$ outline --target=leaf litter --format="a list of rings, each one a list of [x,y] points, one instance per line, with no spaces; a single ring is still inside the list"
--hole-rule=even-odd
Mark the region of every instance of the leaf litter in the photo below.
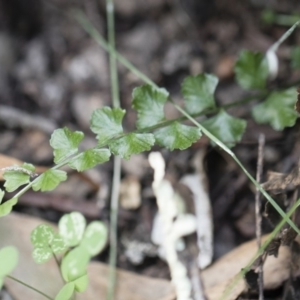
[[[82,123],[80,114],[74,114],[62,95],[68,95],[69,102],[73,102],[78,93],[91,93],[100,90],[102,106],[109,105],[107,86],[107,65],[104,52],[91,42],[85,43],[80,30],[60,19],[49,9],[49,16],[40,30],[47,27],[48,35],[41,31],[30,40],[24,39],[25,50],[21,47],[16,47],[20,58],[16,63],[12,76],[14,85],[10,86],[10,81],[0,90],[1,98],[10,105],[1,106],[1,119],[5,127],[14,129],[21,142],[10,143],[9,147],[4,148],[5,153],[19,158],[23,161],[31,161],[30,155],[37,157],[32,148],[38,149],[36,153],[44,153],[42,163],[48,165],[52,159],[51,155],[31,139],[32,132],[26,134],[26,130],[33,127],[47,134],[51,133],[56,124],[71,124],[73,129]],[[191,73],[195,76],[203,70],[210,70],[218,67],[219,62],[228,55],[234,60],[236,52],[233,48],[237,42],[259,49],[269,43],[269,31],[273,37],[277,35],[270,27],[263,35],[252,24],[253,17],[246,3],[240,3],[233,5],[218,3],[215,13],[222,12],[222,17],[209,22],[209,26],[201,26],[201,37],[197,35],[197,26],[193,32],[190,22],[178,22],[177,16],[183,17],[182,7],[175,4],[165,10],[161,8],[171,5],[165,1],[151,1],[144,6],[138,1],[117,1],[116,10],[129,24],[124,30],[128,34],[119,40],[120,47],[125,44],[124,51],[140,69],[148,73],[152,79],[163,82],[175,93],[175,98],[180,99],[181,95],[176,92],[175,82],[180,82],[180,76]],[[237,169],[221,161],[218,167],[216,162],[219,158],[219,153],[208,146],[207,142],[202,139],[193,146],[192,152],[165,154],[169,169],[178,180],[184,174],[194,174],[189,159],[199,147],[209,148],[204,162],[210,184],[210,197],[213,204],[213,212],[216,237],[215,242],[215,253],[224,254],[228,249],[227,244],[232,248],[246,238],[237,224],[230,221],[242,218],[246,202],[251,202],[249,187]],[[84,210],[84,204],[89,208],[86,212],[92,220],[97,217],[106,218],[107,197],[111,172],[111,164],[106,167],[99,167],[96,172],[102,175],[101,186],[98,192],[93,188],[89,191],[81,192],[79,197],[73,199],[71,193],[65,191],[59,186],[61,194],[36,194],[36,203],[48,204],[40,208],[31,201],[30,207],[23,205],[18,209],[56,220],[60,211],[75,210]],[[153,204],[153,194],[149,188],[151,184],[151,173],[144,165],[138,167],[133,163],[132,169],[140,168],[144,169],[136,172],[141,185],[142,205],[132,210],[120,209],[120,230],[126,237],[141,222],[149,233],[156,210]],[[165,68],[158,63],[167,53],[169,46],[175,47],[176,38],[181,37],[176,43],[181,47],[187,46],[192,35],[193,41],[188,60],[179,56],[167,63],[176,67],[169,69],[166,77],[164,73]],[[250,171],[254,157],[251,149],[256,141],[256,134],[267,127],[255,125],[250,131],[251,141],[244,139],[237,149],[249,165]],[[279,161],[289,160],[289,153],[275,143],[280,142],[284,143],[293,136],[293,132],[275,133],[269,130],[270,146],[276,153]],[[230,82],[233,72],[233,64],[229,64],[227,73],[230,74],[216,92],[217,103],[223,103],[224,99],[234,99],[237,95]],[[125,87],[122,92],[124,108],[130,109],[131,87],[139,84],[139,80],[120,67],[120,71]],[[273,189],[276,194],[285,189],[291,190],[298,185],[296,179],[288,174],[280,176],[283,182],[268,183],[271,187],[280,185],[279,189]],[[149,261],[137,269],[124,260],[120,248],[119,266],[143,273],[150,268]],[[209,17],[209,10],[201,9],[196,18],[196,22],[204,22],[205,18],[212,20],[214,13]],[[190,1],[184,4],[189,13],[198,11],[196,2]],[[292,238],[287,234],[287,242],[296,249],[291,231]],[[227,14],[236,17],[237,13],[248,18],[228,19]],[[147,20],[141,23],[139,19],[141,13],[147,14]],[[124,126],[129,129],[133,121],[132,115]],[[95,195],[105,195],[99,204]],[[199,41],[204,55],[198,55]],[[40,57],[40,65],[34,64],[35,57]],[[73,182],[68,191],[80,185]],[[245,106],[244,115],[249,114],[249,107]],[[276,169],[285,169],[278,161]],[[283,202],[283,207],[290,202],[288,197]],[[81,99],[84,108],[90,104]],[[139,240],[140,236],[133,234],[133,240]],[[251,36],[250,42],[240,39]],[[1,72],[1,82],[7,82]],[[13,122],[4,114],[8,111]],[[156,270],[152,274],[157,277],[160,271]],[[234,116],[243,115],[242,109]],[[102,23],[102,14],[99,18],[98,25]],[[232,137],[223,139],[231,143]],[[62,86],[65,93],[58,93]],[[293,143],[286,146],[293,150]],[[280,78],[292,75],[288,72]],[[209,42],[202,37],[210,36]],[[34,198],[32,193],[26,198]],[[280,257],[281,246],[277,251]],[[26,121],[22,116],[30,117]],[[270,169],[275,169],[269,162]],[[186,37],[181,33],[187,31]],[[128,171],[124,171],[125,179]],[[15,90],[15,84],[20,88]],[[98,213],[97,207],[102,207]],[[167,269],[163,264],[161,269]],[[278,221],[272,220],[273,225]],[[223,235],[224,240],[219,239]]]

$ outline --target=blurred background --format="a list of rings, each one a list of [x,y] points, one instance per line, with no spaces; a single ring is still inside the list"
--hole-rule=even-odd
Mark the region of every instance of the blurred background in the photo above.
[[[88,148],[95,144],[94,136],[89,129],[90,114],[95,109],[111,103],[108,61],[108,55],[83,29],[74,17],[74,9],[82,10],[102,36],[106,37],[106,16],[104,0],[48,0],[0,0],[0,153],[40,166],[51,166],[53,159],[49,138],[54,129],[65,126],[73,130],[81,130],[87,135],[83,147]],[[181,102],[180,85],[185,77],[205,72],[215,74],[220,80],[216,93],[216,100],[219,105],[241,100],[252,94],[238,86],[234,79],[234,64],[241,50],[248,49],[264,53],[299,18],[300,2],[288,0],[274,1],[240,0],[154,0],[150,1],[134,0],[115,0],[116,49],[157,84],[167,89],[175,100]],[[200,150],[205,152],[203,160],[207,183],[207,190],[212,206],[212,218],[214,226],[214,259],[218,258],[243,242],[255,237],[254,206],[254,189],[237,165],[221,150],[211,146],[208,139],[203,138],[188,150],[170,152],[163,150],[167,165],[167,174],[175,184],[182,176],[195,171],[193,160]],[[122,163],[122,184],[127,188],[135,186],[137,190],[131,196],[135,202],[122,204],[119,214],[120,242],[118,261],[119,267],[155,277],[169,278],[168,266],[156,256],[143,254],[146,258],[137,264],[126,254],[131,240],[151,245],[151,233],[156,206],[151,186],[153,173],[147,161],[147,155],[135,155],[131,160]],[[100,218],[108,222],[112,167],[110,162],[80,175],[70,174],[70,179],[53,192],[44,194],[29,192],[21,198],[15,210],[52,221],[57,221],[63,213],[73,210],[81,211],[89,220]],[[243,140],[233,149],[251,174],[256,174],[258,135],[264,132],[266,139],[264,173],[268,170],[288,172],[297,164],[300,151],[299,122],[292,128],[279,132],[266,125],[258,125],[252,119],[249,108],[257,102],[255,98],[253,102],[237,106],[229,110],[232,115],[246,119],[248,124]],[[298,28],[278,50],[279,66],[278,76],[267,86],[270,91],[298,85],[300,81],[300,33]],[[124,126],[127,131],[133,130],[136,116],[131,107],[132,89],[144,83],[124,67],[119,64],[121,106],[128,111]],[[168,118],[179,117],[177,110],[168,105],[166,111]],[[99,257],[103,261],[107,261],[107,250]],[[264,230],[268,231],[273,227],[265,221]]]

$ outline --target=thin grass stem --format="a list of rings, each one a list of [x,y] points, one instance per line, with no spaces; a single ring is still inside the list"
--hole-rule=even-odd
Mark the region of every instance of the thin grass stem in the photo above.
[[[6,277],[30,289],[41,295],[50,300],[54,300],[54,298],[52,298],[46,294],[37,289],[22,281],[10,275],[7,275]]]
[[[143,81],[149,84],[157,87],[157,85],[150,79],[144,74],[140,71],[131,63],[124,57],[121,55],[103,38],[92,24],[81,11],[75,11],[74,15],[77,20],[90,36],[104,49],[112,55],[122,64],[126,67],[139,78]]]
[[[116,275],[117,251],[118,244],[117,241],[118,235],[117,231],[118,223],[118,211],[119,191],[120,187],[121,165],[121,158],[117,156],[114,156],[114,164],[113,177],[111,198],[110,215],[110,238],[109,261],[109,283],[107,297],[108,300],[113,300],[115,297]],[[107,25],[108,29],[108,42],[109,48],[113,51],[109,51],[110,73],[111,91],[113,107],[120,107],[119,88],[117,69],[117,63],[115,54],[115,36],[114,13],[114,5],[113,0],[106,0]]]

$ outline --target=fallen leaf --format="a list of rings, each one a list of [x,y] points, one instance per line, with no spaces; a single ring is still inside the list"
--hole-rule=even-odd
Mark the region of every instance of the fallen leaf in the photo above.
[[[262,184],[262,187],[267,191],[271,190],[272,191],[277,191],[279,192],[285,190],[292,190],[296,188],[296,187],[300,185],[300,162],[298,162],[298,165],[288,174],[279,173],[275,172],[269,172],[268,175],[268,181]]]
[[[290,227],[283,230],[281,236],[282,245],[287,246],[291,246],[291,245],[297,236],[297,233],[294,229]]]
[[[62,286],[62,281],[57,266],[53,260],[41,265],[35,264],[31,256],[32,246],[30,240],[30,231],[41,224],[51,224],[41,219],[14,213],[12,213],[7,216],[0,219],[0,248],[9,245],[15,245],[19,250],[20,257],[18,266],[12,273],[13,276],[37,288],[52,297],[56,295]],[[174,300],[175,296],[173,288],[170,282],[166,280],[149,278],[125,271],[117,270],[117,275],[116,300]],[[84,300],[105,299],[108,285],[108,275],[109,269],[107,265],[97,262],[91,262],[88,268],[89,285],[87,290],[83,293],[79,293],[75,298],[79,300]],[[5,279],[5,285],[15,300],[22,300],[26,299],[37,300],[44,300],[44,297],[16,282],[10,279]]]
[[[280,249],[281,239],[279,238],[274,238],[266,248],[265,250],[267,254],[267,255],[276,257],[276,258],[278,257],[279,247]]]
[[[211,266],[202,272],[202,280],[208,300],[213,300],[220,299],[225,289],[234,279],[241,269],[245,267],[257,251],[257,240],[253,240],[243,244],[233,250],[219,259]],[[279,249],[278,257],[268,256],[264,265],[264,288],[268,290],[277,288],[286,280],[289,278],[290,274],[291,251],[289,247],[282,246]],[[232,292],[225,300],[235,300],[246,288],[245,280],[241,279],[236,285]],[[261,242],[263,242],[267,239],[268,235],[264,235]],[[299,267],[295,272],[296,277],[300,272]]]

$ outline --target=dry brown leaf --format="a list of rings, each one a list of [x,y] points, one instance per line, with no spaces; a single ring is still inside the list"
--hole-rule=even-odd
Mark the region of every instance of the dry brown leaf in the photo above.
[[[205,289],[207,297],[210,300],[220,299],[223,292],[227,286],[241,270],[243,268],[248,264],[249,260],[253,257],[257,250],[257,240],[253,240],[243,244],[222,257],[213,264],[213,265],[202,272],[202,279]],[[291,252],[289,247],[280,247],[278,257],[268,256],[264,265],[264,289],[273,289],[279,287],[283,282],[289,278],[290,272]],[[237,297],[246,287],[244,280],[240,280],[232,293],[228,299],[232,300],[237,298]],[[267,236],[264,236],[262,241],[266,240]],[[296,273],[300,273],[298,268]]]
[[[291,246],[291,245],[297,236],[297,233],[293,228],[289,227],[291,228],[287,228],[282,231],[281,238],[282,245],[287,246]]]
[[[62,281],[54,259],[45,264],[39,265],[35,264],[31,256],[32,247],[30,241],[30,231],[42,223],[49,223],[40,219],[14,213],[0,219],[0,248],[9,245],[15,245],[19,250],[20,255],[18,267],[13,271],[12,275],[21,280],[33,286],[37,287],[48,295],[54,297],[62,285]],[[175,296],[173,288],[170,282],[166,280],[149,278],[125,271],[118,270],[117,273],[118,282],[116,292],[116,300],[174,300]],[[96,262],[92,262],[88,267],[88,271],[90,283],[88,289],[83,293],[78,294],[76,299],[81,300],[105,299],[108,285],[108,266],[104,264]],[[29,300],[44,300],[45,298],[25,287],[9,279],[5,281],[6,287],[14,298],[17,300],[31,299]]]
[[[23,163],[23,162],[17,159],[6,155],[0,154],[0,168],[5,168],[10,166],[17,165],[21,166]],[[39,174],[47,170],[48,168],[40,166],[36,166],[36,170],[34,171]],[[0,171],[0,180],[2,180],[4,179],[2,175],[4,174],[2,173],[4,172]]]
[[[281,239],[279,238],[274,238],[266,248],[265,251],[267,254],[267,255],[271,256],[278,257],[279,250],[281,242]]]
[[[231,282],[231,280],[227,280],[227,281],[222,282],[215,286],[211,287],[205,288],[205,294],[208,300],[219,300],[221,297],[226,288]],[[232,291],[227,299],[234,300],[238,299],[239,296],[245,288],[246,286],[244,280],[240,280],[233,290]]]
[[[300,185],[300,173],[299,175],[300,167],[300,161],[297,166],[288,174],[279,173],[275,172],[269,172],[268,175],[268,181],[262,184],[262,186],[265,190],[270,191],[268,190],[275,191],[294,190],[296,187]]]

